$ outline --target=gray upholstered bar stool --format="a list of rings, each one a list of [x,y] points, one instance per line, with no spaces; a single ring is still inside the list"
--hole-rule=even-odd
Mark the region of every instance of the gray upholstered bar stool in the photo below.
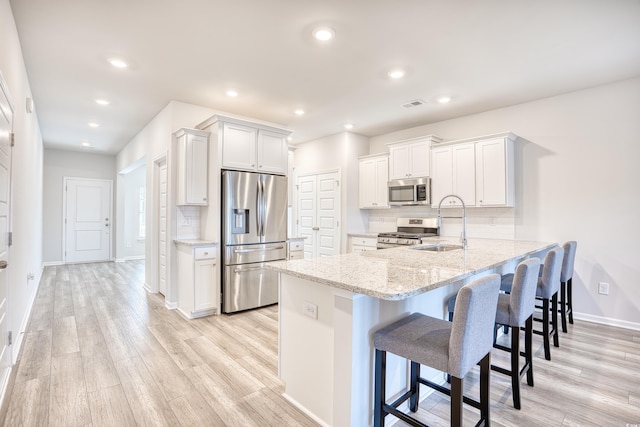
[[[463,402],[480,410],[481,418],[479,424],[489,425],[489,396],[490,356],[493,340],[493,328],[500,284],[500,276],[494,274],[480,278],[462,287],[458,294],[453,322],[415,313],[379,330],[374,333],[375,367],[374,427],[383,427],[386,415],[391,414],[413,426],[426,427],[423,423],[396,409],[404,402],[409,399],[409,409],[413,412],[418,411],[419,393],[419,385],[423,384],[450,396],[451,400],[451,426],[462,426]],[[409,390],[392,403],[388,404],[385,396],[386,380],[386,355],[388,351],[411,361],[411,368]],[[480,364],[480,401],[475,401],[463,395],[463,378],[476,364]],[[451,375],[451,390],[420,377],[420,364],[431,367]]]
[[[560,308],[562,331],[566,333],[567,331],[567,315],[570,323],[573,324],[572,287],[572,278],[574,270],[574,265],[577,246],[577,241],[569,241],[563,244],[564,254],[560,278]]]
[[[563,248],[559,246],[555,246],[546,255],[543,262],[542,271],[542,275],[539,276],[537,285],[536,298],[542,301],[542,306],[537,308],[542,308],[542,319],[534,319],[542,321],[542,331],[534,330],[533,334],[543,335],[544,351],[546,360],[551,360],[550,351],[550,339],[553,338],[554,346],[559,348],[558,327],[558,295],[560,287],[560,276],[564,252]],[[514,275],[512,274],[502,275],[501,284],[501,290],[507,293],[511,292]]]
[[[513,402],[515,409],[521,409],[520,394],[520,380],[526,373],[528,386],[534,386],[532,365],[533,359],[532,343],[533,327],[533,314],[535,310],[535,302],[540,262],[539,258],[530,258],[521,262],[516,268],[510,294],[500,294],[495,318],[496,326],[502,325],[511,328],[511,343],[510,347],[494,343],[494,348],[509,352],[511,364],[510,370],[491,364],[491,369],[511,377]],[[524,326],[525,350],[522,354],[525,358],[525,362],[521,369],[519,365],[520,353],[520,328]]]

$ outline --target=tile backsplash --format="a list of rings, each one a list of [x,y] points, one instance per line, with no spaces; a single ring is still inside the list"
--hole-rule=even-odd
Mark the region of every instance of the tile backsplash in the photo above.
[[[200,239],[200,206],[177,206],[176,225],[176,239]]]
[[[515,239],[515,208],[476,208],[467,208],[467,237],[474,238]],[[369,215],[368,232],[383,232],[396,231],[396,219],[408,217],[437,217],[437,209],[421,207],[404,207],[385,210],[372,210]],[[460,236],[462,231],[462,219],[444,218],[450,216],[462,216],[462,210],[455,209],[442,209],[442,217],[441,236]]]

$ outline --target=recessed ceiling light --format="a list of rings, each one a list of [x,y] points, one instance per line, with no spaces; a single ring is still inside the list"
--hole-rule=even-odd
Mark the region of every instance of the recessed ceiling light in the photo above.
[[[330,40],[335,36],[335,32],[332,28],[328,27],[319,27],[315,29],[314,28],[313,34],[316,39],[320,41],[326,41]]]
[[[100,126],[101,125],[95,122],[89,122],[88,125],[89,127],[96,128]]]
[[[405,75],[405,71],[401,69],[395,69],[391,70],[387,73],[389,77],[393,79],[397,79],[401,78]]]
[[[81,145],[83,147],[87,148],[91,147],[91,144],[90,143],[85,141],[86,142],[82,142]]]
[[[301,109],[297,109],[294,111],[294,115],[295,114],[299,116],[301,116],[305,114],[305,111]]]
[[[96,99],[95,102],[100,105],[105,106],[109,105],[111,103],[107,100],[103,99]]]
[[[110,58],[109,61],[109,63],[113,66],[117,68],[127,68],[128,66],[128,64],[123,60],[119,58]]]
[[[236,97],[238,96],[238,92],[234,90],[227,90],[226,93],[227,96],[232,97]]]
[[[354,125],[350,123],[348,123],[344,125],[344,128],[349,130],[352,129],[353,129]]]
[[[443,104],[449,103],[452,99],[450,96],[442,96],[438,98],[437,97],[437,102]]]

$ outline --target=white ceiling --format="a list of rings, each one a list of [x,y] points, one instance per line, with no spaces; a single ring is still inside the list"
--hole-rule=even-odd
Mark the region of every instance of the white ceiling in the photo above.
[[[536,1],[350,0],[11,0],[45,146],[51,148],[78,149],[85,139],[95,147],[94,152],[115,154],[172,99],[284,125],[294,131],[293,144],[344,131],[343,124],[352,121],[354,132],[370,136],[524,102],[640,75],[640,0],[540,0]],[[311,30],[321,23],[334,27],[336,38],[323,44],[311,38]],[[133,65],[127,70],[117,70],[106,62],[112,56],[121,56]],[[392,67],[406,67],[406,77],[395,82],[385,75]],[[455,98],[447,105],[437,104],[434,99],[447,93]],[[428,102],[408,110],[401,105],[418,98]],[[112,101],[106,108],[94,104],[97,97]],[[241,95],[230,99],[224,93],[234,87]],[[97,130],[87,127],[89,120],[102,124]],[[292,111],[302,107],[307,113],[299,118]]]

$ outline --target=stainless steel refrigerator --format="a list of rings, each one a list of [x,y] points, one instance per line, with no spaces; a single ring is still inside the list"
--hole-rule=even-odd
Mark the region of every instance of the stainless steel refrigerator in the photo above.
[[[224,268],[222,274],[223,312],[229,313],[278,303],[278,273],[264,268],[265,262],[286,259],[287,217],[287,178],[283,176],[234,171],[222,171],[222,214],[223,258]]]

